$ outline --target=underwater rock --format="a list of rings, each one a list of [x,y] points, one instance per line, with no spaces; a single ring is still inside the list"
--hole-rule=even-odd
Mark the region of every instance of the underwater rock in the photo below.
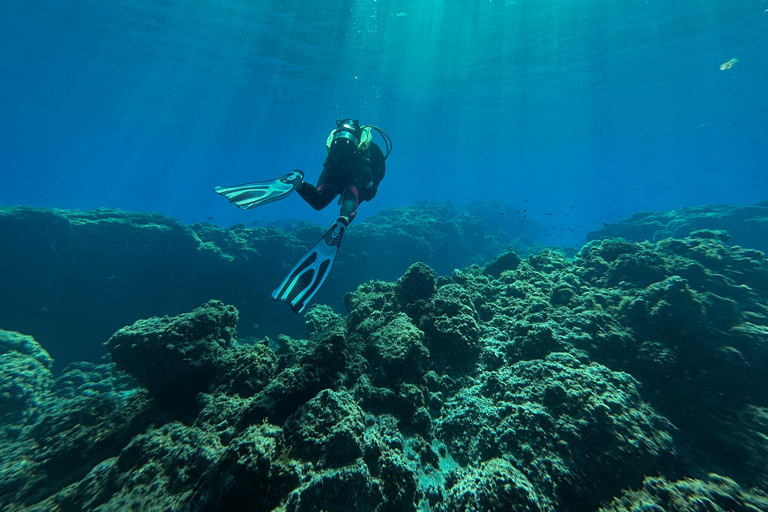
[[[369,340],[369,349],[366,354],[368,362],[375,376],[387,382],[397,382],[398,380],[417,381],[424,371],[428,368],[429,360],[429,351],[424,344],[424,333],[417,328],[405,314],[399,313],[383,327],[370,335]]]
[[[251,396],[263,390],[280,370],[277,354],[265,343],[258,343],[250,345],[236,343],[234,347],[224,352],[218,360],[217,377],[213,385],[222,393],[236,394],[242,397]]]
[[[635,379],[626,374],[613,372],[595,363],[583,364],[571,355],[554,353],[544,360],[521,362],[494,372],[486,372],[480,375],[478,384],[463,389],[445,404],[442,416],[436,422],[435,435],[447,445],[449,451],[460,465],[476,467],[483,462],[502,457],[515,461],[542,500],[573,509],[588,509],[617,492],[629,482],[641,482],[644,474],[664,468],[668,470],[675,451],[672,435],[675,429],[640,398]],[[532,498],[523,492],[523,503]]]
[[[636,331],[642,339],[649,339],[663,340],[674,343],[679,340],[690,340],[690,336],[696,337],[698,332],[706,328],[705,310],[695,291],[690,288],[686,280],[678,276],[672,276],[662,281],[656,282],[644,289],[626,305],[626,314],[630,317],[628,322]]]
[[[16,437],[23,426],[33,424],[37,419],[44,405],[49,391],[53,384],[53,376],[51,372],[53,361],[45,350],[30,336],[10,331],[0,330],[0,428],[0,440],[7,436]]]
[[[186,403],[192,401],[199,392],[208,390],[215,382],[221,370],[220,364],[224,351],[232,346],[238,315],[237,309],[216,300],[212,300],[192,312],[172,318],[166,317],[138,321],[131,326],[118,330],[105,344],[117,367],[130,374],[150,390],[153,396],[166,403]]]
[[[468,512],[524,512],[533,512],[550,509],[551,505],[547,502],[542,503],[535,490],[523,473],[507,460],[500,458],[496,458],[481,463],[476,469],[460,471],[461,475],[458,480],[451,488],[442,510],[460,510]]]
[[[0,353],[7,354],[12,352],[33,358],[45,368],[51,370],[53,365],[53,361],[47,351],[43,349],[37,341],[31,336],[15,332],[0,329]]]
[[[768,306],[768,262],[760,251],[728,245],[724,233],[699,229],[686,238],[647,242],[607,239],[591,242],[574,258],[550,249],[518,260],[510,250],[493,264],[473,265],[438,278],[426,264],[412,265],[397,282],[371,281],[344,296],[346,318],[324,305],[314,305],[305,317],[306,339],[295,336],[234,340],[235,309],[215,300],[185,315],[140,321],[116,334],[109,346],[139,383],[111,365],[73,365],[52,385],[44,363],[30,363],[44,391],[37,400],[14,403],[13,414],[28,418],[0,448],[0,508],[42,510],[119,509],[131,506],[181,510],[337,510],[404,511],[505,510],[580,511],[608,507],[681,507],[678,495],[711,509],[764,508],[759,492],[745,489],[768,487]],[[170,388],[185,401],[159,400],[156,394]],[[227,242],[237,262],[237,243],[249,243],[245,235]],[[37,360],[25,352],[11,351],[27,363]],[[702,477],[710,472],[728,477]]]
[[[380,281],[372,281],[372,282],[359,286],[358,289],[345,295],[344,299],[348,314],[346,320],[348,332],[353,332],[365,339],[382,327],[395,316],[398,310],[394,302],[394,284]]]
[[[281,424],[303,404],[315,396],[323,389],[336,387],[345,380],[344,371],[352,359],[342,325],[334,325],[328,329],[318,333],[304,344],[294,363],[280,370],[260,392],[256,394],[248,405],[247,418],[251,421],[260,421],[266,418],[273,423]]]
[[[300,464],[287,458],[283,428],[267,423],[256,425],[250,425],[243,429],[236,438],[227,443],[218,462],[208,473],[205,485],[198,487],[193,503],[200,505],[192,508],[202,510],[273,510],[285,499],[288,494],[300,484],[303,473],[309,470]]]
[[[478,315],[470,296],[463,288],[455,284],[450,284],[439,288],[432,302],[430,314],[422,317],[419,328],[426,334],[426,344],[436,364],[457,369],[466,369],[474,364],[480,352],[479,338]]]
[[[20,503],[31,504],[82,478],[96,465],[103,460],[116,455],[129,440],[160,416],[152,408],[146,392],[136,387],[135,382],[117,374],[112,365],[95,365],[88,362],[70,366],[55,382],[45,399],[45,409],[35,424],[25,431],[25,438],[32,443],[23,450],[14,454],[14,463],[24,477],[23,484],[14,489],[12,493],[0,492],[4,496],[15,499]],[[0,481],[8,482],[8,473]]]
[[[307,332],[307,337],[310,338],[327,330],[339,327],[343,322],[343,318],[335,312],[329,306],[322,304],[311,305],[304,318]]]
[[[382,495],[379,484],[372,478],[366,465],[359,461],[358,463],[340,469],[313,473],[309,479],[289,495],[284,510],[288,512],[310,512],[321,510],[329,512],[368,511],[376,511],[382,502]]]
[[[61,365],[80,360],[98,361],[103,353],[103,342],[120,328],[140,318],[177,314],[191,310],[213,297],[235,306],[240,312],[239,334],[249,338],[277,338],[280,334],[299,338],[304,336],[304,326],[290,309],[269,299],[271,292],[292,266],[324,233],[325,227],[303,221],[280,230],[276,226],[246,227],[241,223],[225,229],[206,223],[186,225],[158,213],[138,213],[109,209],[83,211],[14,206],[0,208],[0,236],[4,247],[0,254],[0,289],[8,291],[0,296],[0,328],[32,334]],[[386,210],[352,225],[336,263],[336,269],[315,298],[315,304],[330,304],[337,313],[344,312],[343,295],[372,279],[396,281],[414,261],[423,261],[442,274],[450,274],[454,268],[485,261],[512,243],[519,252],[530,248],[532,241],[517,242],[522,232],[519,222],[513,222],[510,205],[473,205],[478,215],[471,215],[446,203],[421,203],[411,206]],[[87,322],[72,322],[71,318],[88,318]],[[499,216],[499,209],[505,208],[510,215]],[[483,228],[484,223],[493,224],[492,232]]]
[[[501,277],[502,272],[508,270],[515,270],[522,261],[514,249],[507,249],[505,252],[496,257],[485,265],[484,272],[488,275],[497,278]]]
[[[50,404],[50,394],[55,382],[51,371],[52,361],[46,352],[32,337],[14,332],[0,330],[0,510],[15,501],[24,501],[34,487],[29,484],[36,480],[37,466],[31,459],[38,450],[33,440],[29,439],[29,431],[47,411]]]
[[[633,512],[638,510],[659,511],[672,510],[682,512],[697,512],[703,510],[715,512],[768,510],[768,494],[758,489],[745,490],[732,480],[711,472],[705,480],[690,478],[674,481],[669,481],[661,477],[648,477],[644,480],[642,489],[637,491],[625,491],[621,497],[615,499],[609,506],[600,508],[599,512]]]
[[[648,241],[655,242],[668,238],[684,239],[697,230],[721,230],[730,234],[732,244],[768,252],[768,201],[761,201],[755,204],[747,206],[727,205],[712,205],[693,207],[687,207],[667,212],[644,212],[634,213],[630,218],[617,223],[610,223],[599,229],[588,233],[586,238],[587,242],[604,238],[621,238],[636,242]]]
[[[335,392],[327,388],[305,404],[285,422],[287,442],[292,446],[292,452],[297,459],[317,461],[318,469],[341,467],[352,463],[363,454],[362,445],[362,436],[365,429],[365,422],[362,411],[350,396],[343,392]]]
[[[134,437],[118,456],[107,460],[97,466],[81,481],[48,500],[49,503],[61,503],[64,509],[75,510],[124,510],[128,509],[147,510],[193,510],[197,507],[191,507],[195,493],[205,481],[208,472],[217,462],[222,450],[216,438],[196,428],[173,422]]]
[[[435,291],[435,282],[436,272],[423,262],[417,262],[410,266],[403,275],[397,282],[395,288],[395,293],[396,297],[401,304],[409,304],[413,302],[427,300],[432,297]]]

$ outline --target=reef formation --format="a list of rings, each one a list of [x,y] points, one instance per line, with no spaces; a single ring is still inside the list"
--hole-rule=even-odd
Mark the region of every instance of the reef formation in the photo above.
[[[658,241],[668,237],[684,238],[694,231],[704,229],[726,231],[730,237],[729,243],[768,252],[768,201],[762,201],[752,205],[709,205],[683,208],[665,212],[638,212],[622,222],[606,224],[600,229],[590,232],[587,236],[587,242],[605,237],[618,237],[637,242],[646,241]]]
[[[103,353],[101,343],[115,331],[138,318],[181,314],[214,297],[237,307],[240,312],[240,337],[276,337],[281,333],[297,337],[304,335],[304,322],[285,307],[270,300],[271,293],[291,267],[324,234],[326,227],[304,222],[291,223],[281,229],[275,226],[249,227],[239,224],[226,229],[209,224],[186,225],[160,214],[101,209],[86,212],[17,206],[0,208],[0,240],[4,241],[0,257],[0,308],[0,327],[35,336],[60,364],[82,360],[97,362]],[[343,294],[372,279],[395,280],[415,261],[425,262],[444,275],[455,269],[487,260],[511,245],[526,255],[535,244],[511,206],[494,202],[475,204],[461,211],[448,203],[424,203],[382,211],[364,222],[351,225],[333,272],[314,300],[344,313]],[[480,215],[498,218],[482,221]]]
[[[109,361],[73,363],[56,378],[49,355],[31,336],[0,331],[0,461],[0,508],[7,510],[153,510],[398,511],[767,510],[768,499],[768,261],[760,250],[729,245],[725,231],[705,229],[654,242],[607,238],[588,243],[573,257],[549,248],[524,256],[510,248],[482,264],[473,264],[443,277],[424,262],[413,263],[395,281],[373,280],[344,295],[344,317],[327,305],[314,305],[305,316],[306,335],[238,339],[238,308],[213,299],[184,314],[138,320],[116,331],[105,343]]]

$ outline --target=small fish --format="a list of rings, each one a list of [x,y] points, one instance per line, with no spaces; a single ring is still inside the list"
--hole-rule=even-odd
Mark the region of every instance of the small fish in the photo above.
[[[728,70],[732,68],[738,61],[738,59],[734,58],[732,58],[722,63],[719,68],[722,71]]]

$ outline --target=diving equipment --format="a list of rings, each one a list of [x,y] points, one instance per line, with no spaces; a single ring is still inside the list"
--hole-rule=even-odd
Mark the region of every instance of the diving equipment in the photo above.
[[[228,199],[233,204],[244,210],[250,209],[268,203],[283,199],[289,195],[303,180],[303,172],[298,169],[276,179],[262,182],[255,182],[227,187],[215,187],[213,191]]]
[[[337,128],[331,131],[326,141],[326,148],[329,155],[333,152],[333,156],[345,156],[350,155],[355,152],[363,152],[367,150],[372,142],[371,130],[375,130],[383,137],[387,151],[383,158],[386,159],[392,151],[392,143],[390,138],[384,131],[377,127],[372,125],[365,125],[360,128],[358,120],[346,119],[337,119]]]
[[[363,131],[360,127],[358,120],[348,119],[338,119],[336,123],[337,127],[330,134],[326,143],[328,153],[337,156],[344,156],[353,154],[360,149]]]
[[[298,314],[302,312],[324,282],[331,270],[338,252],[343,235],[350,220],[343,216],[338,219],[318,242],[300,259],[280,285],[270,296],[277,301],[287,302],[293,311]]]

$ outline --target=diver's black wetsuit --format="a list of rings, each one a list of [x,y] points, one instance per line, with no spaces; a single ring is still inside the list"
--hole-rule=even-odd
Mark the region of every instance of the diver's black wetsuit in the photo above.
[[[296,189],[302,198],[316,210],[320,210],[327,206],[337,195],[342,194],[340,215],[348,218],[350,222],[354,219],[360,201],[368,201],[376,195],[378,186],[385,173],[385,158],[381,149],[375,143],[371,142],[367,150],[361,153],[357,152],[350,155],[335,158],[330,155],[326,158],[316,187],[304,182]]]

